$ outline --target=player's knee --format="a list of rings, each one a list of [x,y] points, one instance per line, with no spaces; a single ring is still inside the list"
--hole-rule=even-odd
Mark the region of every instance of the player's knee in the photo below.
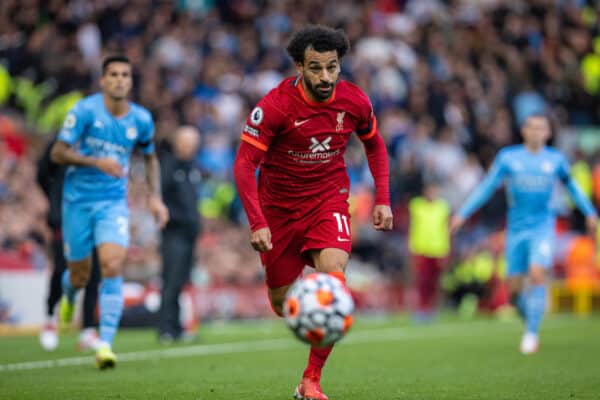
[[[72,287],[80,289],[86,286],[89,280],[90,276],[90,268],[71,268],[69,274],[70,281]]]
[[[344,272],[346,265],[348,261],[348,254],[342,250],[336,249],[324,249],[319,251],[312,253],[313,259],[314,264],[317,272],[327,273],[336,272]]]
[[[69,277],[71,286],[78,289],[82,288],[86,286],[89,280],[91,272],[91,265],[89,259],[84,259],[84,260],[73,262],[69,262]]]
[[[269,296],[271,307],[276,314],[281,317],[283,316],[283,308],[284,298],[282,297],[275,297]]]
[[[72,288],[73,287],[79,289],[83,288],[86,286],[89,279],[89,272],[87,273],[84,271],[71,271],[69,276]]]
[[[282,288],[274,289],[269,289],[269,298],[271,306],[274,312],[279,316],[283,316],[283,306],[285,299],[285,295],[287,292],[287,286],[284,291]]]
[[[536,285],[541,285],[545,283],[545,272],[544,268],[540,266],[541,267],[535,266],[537,267],[531,267],[529,275],[531,284]]]
[[[277,316],[282,317],[283,317],[283,302],[275,303],[271,301],[271,307]]]
[[[322,261],[318,269],[317,268],[318,272],[330,273],[335,272],[344,272],[346,265],[346,259],[331,259]]]
[[[103,277],[113,277],[121,275],[121,270],[123,261],[120,257],[116,257],[110,256],[112,257],[107,257],[103,260],[101,260],[101,264],[102,274]]]

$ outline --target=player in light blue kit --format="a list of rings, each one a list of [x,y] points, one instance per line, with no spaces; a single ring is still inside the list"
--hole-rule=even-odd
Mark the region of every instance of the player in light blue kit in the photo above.
[[[588,229],[593,232],[597,222],[597,215],[591,203],[580,190],[571,176],[568,161],[559,151],[545,145],[551,134],[550,124],[546,116],[535,114],[526,119],[522,128],[523,145],[510,146],[501,150],[482,183],[468,198],[464,204],[451,219],[450,226],[452,232],[456,232],[472,214],[488,200],[500,184],[505,183],[508,202],[506,250],[508,283],[511,291],[511,300],[525,321],[526,329],[521,342],[520,351],[524,354],[531,354],[537,352],[539,345],[538,334],[546,303],[546,271],[552,264],[554,243],[555,215],[550,206],[553,189],[558,181],[562,182],[567,188],[575,202],[585,215]],[[524,290],[524,278],[529,275],[529,286]]]
[[[128,97],[132,84],[132,70],[129,60],[122,56],[112,56],[103,61],[100,83],[102,92],[82,99],[69,112],[51,152],[52,161],[69,166],[66,171],[63,190],[63,218],[62,225],[68,269],[63,277],[63,298],[60,306],[61,322],[71,322],[76,292],[87,284],[91,269],[91,258],[92,246],[96,247],[102,275],[99,297],[100,313],[100,345],[96,352],[97,366],[102,369],[115,366],[116,357],[112,350],[112,343],[123,311],[122,276],[122,266],[125,260],[129,239],[127,195],[127,177],[130,155],[137,147],[144,155],[146,175],[151,192],[148,206],[162,228],[168,220],[168,211],[162,201],[161,195],[159,166],[154,151],[153,139],[154,127],[151,115],[146,109],[129,101]]]

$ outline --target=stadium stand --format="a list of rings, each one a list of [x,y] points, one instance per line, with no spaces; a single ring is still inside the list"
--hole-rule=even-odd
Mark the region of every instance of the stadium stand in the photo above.
[[[357,282],[403,280],[408,257],[406,247],[406,205],[419,192],[423,182],[432,179],[441,182],[444,196],[454,208],[477,183],[499,147],[518,141],[518,124],[530,113],[544,111],[553,117],[556,145],[592,171],[584,175],[597,206],[600,198],[600,30],[600,8],[591,1],[556,2],[551,0],[503,1],[382,0],[321,2],[312,0],[267,1],[259,0],[226,1],[80,0],[3,0],[0,4],[0,252],[37,269],[46,267],[43,242],[49,238],[44,216],[47,206],[34,183],[34,161],[48,138],[56,132],[68,108],[80,97],[96,90],[99,61],[106,55],[123,51],[135,67],[135,100],[153,112],[160,142],[182,124],[197,125],[204,139],[196,161],[203,172],[200,208],[206,227],[198,243],[200,256],[193,280],[198,286],[255,285],[262,280],[258,258],[246,244],[245,220],[232,183],[231,165],[243,122],[254,103],[285,76],[294,74],[294,66],[283,51],[291,31],[307,23],[321,23],[345,29],[353,46],[343,65],[342,75],[362,87],[372,100],[391,158],[391,182],[396,231],[384,237],[364,229],[369,218],[357,218],[354,269]],[[126,274],[132,280],[147,282],[158,276],[155,227],[144,207],[143,177],[133,164],[131,184],[132,246]],[[500,192],[454,244],[453,255],[462,259],[467,245],[502,229],[504,202]],[[372,184],[358,140],[347,151],[356,210],[366,209],[361,204],[372,200],[363,191]],[[568,201],[558,195],[557,207],[568,232],[581,229]]]

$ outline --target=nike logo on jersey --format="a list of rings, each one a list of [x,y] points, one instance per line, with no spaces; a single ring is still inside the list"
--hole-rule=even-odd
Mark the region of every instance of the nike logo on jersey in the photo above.
[[[303,120],[295,120],[294,122],[294,126],[297,127],[302,125],[310,120],[311,119],[307,119]]]
[[[97,120],[94,123],[94,127],[99,128],[97,129],[102,129],[103,127],[103,123],[101,121]]]
[[[347,242],[351,240],[347,238],[343,238],[338,236],[337,239],[340,242]]]

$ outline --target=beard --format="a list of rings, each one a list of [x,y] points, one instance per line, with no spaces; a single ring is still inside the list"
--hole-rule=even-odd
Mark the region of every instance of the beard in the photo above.
[[[335,88],[335,83],[326,84],[321,82],[315,85],[314,85],[304,76],[304,81],[307,88],[313,98],[321,102],[328,100],[331,96],[333,92],[334,86]]]

